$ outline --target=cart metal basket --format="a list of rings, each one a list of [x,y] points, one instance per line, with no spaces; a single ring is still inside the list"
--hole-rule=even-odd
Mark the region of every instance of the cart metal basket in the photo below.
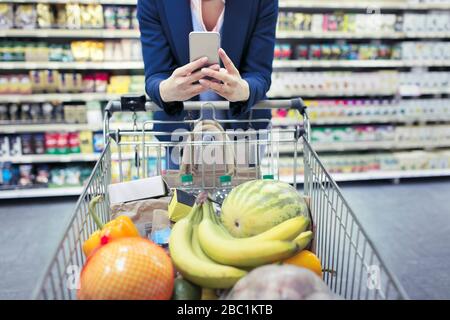
[[[139,129],[135,116],[132,130],[110,130],[110,120],[115,112],[125,112],[152,111],[158,110],[157,105],[146,101],[143,97],[124,97],[119,101],[110,101],[105,110],[104,129],[105,147],[77,203],[74,213],[54,254],[33,295],[34,299],[76,299],[79,275],[85,259],[82,249],[82,244],[96,228],[94,222],[88,213],[88,204],[94,195],[104,195],[105,200],[97,208],[97,213],[104,222],[110,220],[107,188],[110,183],[155,175],[164,175],[168,166],[169,150],[183,147],[189,144],[196,144],[201,146],[231,144],[233,148],[242,147],[243,141],[247,147],[247,155],[251,155],[253,172],[247,179],[258,179],[264,174],[272,174],[275,178],[291,183],[309,197],[315,235],[313,247],[321,261],[324,272],[323,279],[332,291],[346,299],[406,299],[407,295],[382,259],[335,182],[321,162],[309,141],[310,125],[306,109],[301,99],[264,101],[253,107],[257,109],[273,109],[277,108],[294,109],[299,115],[298,123],[280,128],[265,127],[245,136],[245,140],[233,139],[229,141],[161,141],[154,138],[160,135],[167,135],[171,133],[151,131],[152,127],[160,121],[145,121]],[[212,109],[213,119],[217,110],[225,110],[229,108],[228,102],[185,102],[186,111],[200,110],[198,119],[187,119],[182,123],[194,125],[201,120],[206,109]],[[217,120],[225,126],[246,121],[252,129],[258,122],[270,123],[270,120]],[[212,191],[217,186],[204,184],[199,187]],[[289,158],[281,157],[284,153],[289,153]],[[128,165],[131,158],[132,166]],[[203,181],[203,172],[200,173]]]

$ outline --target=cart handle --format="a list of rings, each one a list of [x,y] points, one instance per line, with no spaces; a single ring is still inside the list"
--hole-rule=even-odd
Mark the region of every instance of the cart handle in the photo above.
[[[148,112],[162,110],[156,103],[147,100],[146,95],[124,95],[118,100],[109,101],[105,109],[105,115],[109,120],[115,112],[136,112],[143,111]],[[307,108],[301,98],[293,98],[295,99],[271,100],[263,100],[254,105],[252,109],[274,109],[281,108],[298,110],[303,117]],[[229,110],[229,101],[215,101],[211,102],[203,101],[187,101],[183,103],[185,110],[201,110],[206,105],[212,106],[218,110]]]

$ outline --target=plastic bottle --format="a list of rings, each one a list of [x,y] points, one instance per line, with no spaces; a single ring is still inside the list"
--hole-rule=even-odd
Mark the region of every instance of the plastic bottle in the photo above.
[[[179,189],[188,193],[192,195],[197,196],[198,192],[196,191],[194,187],[193,178],[192,174],[183,174],[185,175],[181,175],[181,185],[179,188]]]
[[[224,176],[220,176],[219,180],[220,184],[216,191],[213,195],[213,199],[218,203],[222,204],[226,197],[230,192],[232,189],[231,176],[229,175],[222,175]]]

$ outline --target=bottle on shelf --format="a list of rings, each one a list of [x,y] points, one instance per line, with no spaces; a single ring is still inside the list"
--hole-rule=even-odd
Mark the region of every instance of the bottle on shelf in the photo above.
[[[232,179],[230,175],[222,175],[224,176],[220,176],[219,181],[220,182],[219,186],[213,195],[213,200],[217,202],[215,203],[222,204],[226,197],[228,195],[232,188]]]

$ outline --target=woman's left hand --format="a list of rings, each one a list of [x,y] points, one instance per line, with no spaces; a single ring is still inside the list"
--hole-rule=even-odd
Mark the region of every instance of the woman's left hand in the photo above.
[[[202,68],[201,72],[206,76],[219,81],[213,81],[205,79],[200,79],[199,83],[203,86],[212,90],[230,102],[246,101],[249,99],[250,91],[249,86],[246,80],[242,79],[238,70],[222,48],[219,48],[219,56],[221,59],[225,68],[221,68],[217,71],[210,68]]]

